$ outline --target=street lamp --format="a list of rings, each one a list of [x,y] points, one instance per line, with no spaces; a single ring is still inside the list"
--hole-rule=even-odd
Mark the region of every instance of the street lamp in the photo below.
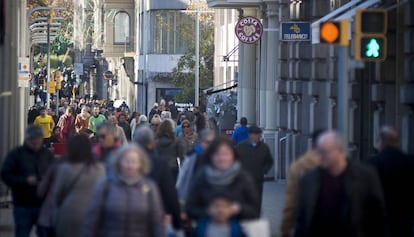
[[[63,17],[55,17],[55,10],[67,10],[63,7],[37,7],[32,9],[27,12],[27,18],[29,18],[34,12],[39,11],[49,11],[48,17],[42,17],[32,20],[31,24],[28,28],[33,32],[37,32],[39,31],[45,33],[45,29],[46,31],[46,43],[48,48],[47,51],[47,80],[46,89],[47,95],[46,104],[47,108],[50,108],[50,102],[49,83],[51,80],[50,75],[51,77],[50,62],[50,52],[51,50],[50,45],[51,41],[51,37],[55,38],[57,30],[61,23],[53,23],[54,20],[63,20]],[[31,37],[32,42],[39,43],[44,43],[45,39],[43,35],[36,34]],[[46,29],[43,28],[44,26],[46,26]]]

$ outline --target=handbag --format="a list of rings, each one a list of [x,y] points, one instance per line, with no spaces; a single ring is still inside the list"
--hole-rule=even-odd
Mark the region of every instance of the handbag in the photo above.
[[[243,229],[245,234],[248,236],[246,237],[269,237],[271,236],[270,229],[270,224],[268,220],[266,219],[259,219],[257,220],[245,221],[241,223]]]

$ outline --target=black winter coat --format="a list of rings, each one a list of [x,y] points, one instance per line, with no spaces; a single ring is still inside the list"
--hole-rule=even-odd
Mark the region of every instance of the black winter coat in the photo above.
[[[383,188],[387,212],[387,219],[390,229],[390,236],[401,237],[412,236],[412,226],[411,222],[414,216],[414,190],[412,189],[414,182],[414,158],[407,155],[395,148],[388,147],[367,161],[374,166],[377,171]]]
[[[156,146],[155,150],[159,156],[166,159],[170,168],[176,168],[178,167],[177,158],[178,158],[183,161],[185,154],[185,149],[186,149],[185,145],[180,139],[176,138],[172,139],[167,137],[161,137],[156,140]]]
[[[272,167],[274,162],[269,148],[265,143],[261,142],[254,146],[252,145],[250,141],[244,141],[236,146],[236,149],[241,158],[242,167],[251,174],[255,181],[255,182],[262,183],[265,175]]]
[[[385,212],[385,206],[383,196],[378,177],[375,172],[371,168],[353,162],[349,162],[344,174],[344,205],[341,206],[341,210],[337,211],[341,213],[341,221],[343,225],[349,227],[345,230],[353,237],[379,237],[384,236]],[[319,197],[321,184],[322,168],[319,167],[312,170],[303,176],[299,182],[298,190],[297,209],[297,218],[295,230],[295,237],[314,237],[315,217],[317,204]]]
[[[160,157],[153,151],[147,150],[151,163],[151,170],[149,174],[149,177],[154,180],[157,185],[159,189],[164,208],[166,213],[172,215],[173,219],[173,224],[174,228],[179,229],[182,227],[180,213],[180,207],[178,199],[178,196],[173,177],[170,171],[166,160]]]
[[[37,189],[38,185],[32,186],[27,183],[27,178],[32,175],[36,176],[39,182],[43,177],[45,175],[48,168],[53,162],[53,155],[47,148],[43,148],[38,152],[31,151],[25,144],[14,149],[8,153],[1,169],[1,175],[2,179],[7,186],[9,186],[12,192],[13,205],[19,207],[41,207],[42,200],[37,195]]]
[[[206,171],[203,166],[195,176],[193,181],[190,186],[186,206],[187,213],[191,219],[198,220],[207,217],[207,210],[209,202],[209,198],[212,193],[219,193],[223,192],[229,194],[232,200],[240,204],[241,208],[241,213],[235,218],[240,220],[253,219],[258,218],[259,214],[256,209],[257,204],[259,201],[258,193],[251,177],[250,174],[243,170],[241,170],[232,183],[225,186],[220,186],[209,183],[206,176]]]

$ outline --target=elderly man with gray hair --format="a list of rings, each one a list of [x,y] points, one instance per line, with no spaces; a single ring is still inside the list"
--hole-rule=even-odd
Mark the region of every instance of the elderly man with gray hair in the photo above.
[[[160,156],[156,154],[155,149],[155,137],[153,131],[148,127],[140,127],[135,130],[133,137],[133,141],[140,146],[146,151],[151,162],[151,169],[149,175],[150,179],[151,178],[155,181],[159,188],[164,207],[167,214],[172,216],[173,223],[173,227],[177,230],[181,229],[182,226],[180,214],[180,209],[177,192],[175,188],[174,180],[169,168],[166,158]]]
[[[318,138],[316,150],[320,157],[321,161],[320,166],[312,170],[306,174],[300,179],[297,200],[297,213],[295,233],[295,237],[329,236],[342,237],[356,236],[363,237],[374,237],[387,236],[384,234],[385,214],[385,206],[382,191],[378,177],[373,170],[358,163],[347,159],[347,154],[346,145],[340,135],[334,131],[329,131],[324,133]]]

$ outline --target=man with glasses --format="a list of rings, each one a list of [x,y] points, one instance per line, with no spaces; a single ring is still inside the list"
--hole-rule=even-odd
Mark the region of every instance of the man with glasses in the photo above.
[[[154,133],[156,133],[158,128],[161,123],[161,119],[159,115],[156,114],[156,116],[155,114],[151,120],[151,122],[150,126]]]
[[[102,161],[106,166],[108,176],[111,172],[111,165],[109,161],[110,155],[117,151],[117,150],[121,145],[120,139],[116,137],[116,128],[110,121],[106,121],[98,125],[96,135],[99,143],[93,149],[93,153],[96,159]]]

